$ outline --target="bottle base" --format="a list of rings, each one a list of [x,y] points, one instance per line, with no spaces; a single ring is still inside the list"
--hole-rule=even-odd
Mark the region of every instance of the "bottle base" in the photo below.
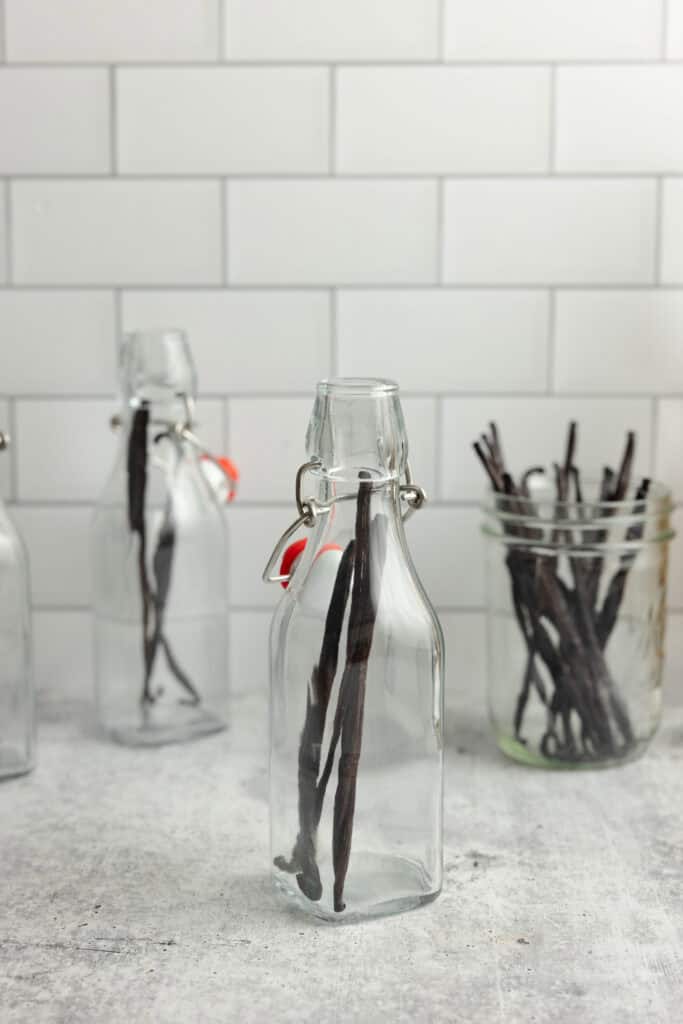
[[[134,747],[152,747],[187,742],[223,731],[227,728],[227,722],[221,717],[203,709],[196,709],[192,716],[177,722],[166,720],[155,721],[153,713],[147,716],[140,715],[139,721],[103,726],[105,734],[117,744]]]
[[[33,770],[34,766],[34,762],[32,758],[27,759],[24,753],[23,757],[17,750],[8,747],[0,747],[0,781],[13,778],[27,774]]]
[[[570,759],[559,756],[555,757],[546,756],[533,748],[507,735],[498,734],[497,739],[498,747],[506,757],[526,766],[561,771],[582,771],[617,767],[638,759],[645,753],[650,743],[649,739],[639,740],[630,745],[623,754],[605,757],[587,757],[580,759]]]
[[[338,913],[332,906],[332,872],[330,864],[320,864],[322,876],[330,880],[319,902],[308,900],[298,887],[295,876],[274,868],[273,877],[274,890],[280,901],[291,909],[300,911],[323,922],[337,924],[356,923],[363,920],[392,915],[415,909],[436,899],[441,891],[441,886],[435,887],[420,864],[402,857],[361,852],[352,856],[344,891],[345,909]],[[372,896],[379,892],[385,893],[380,899]]]

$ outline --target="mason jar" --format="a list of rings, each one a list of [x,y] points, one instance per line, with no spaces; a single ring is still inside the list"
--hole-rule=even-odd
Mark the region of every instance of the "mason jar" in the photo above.
[[[664,485],[649,482],[620,501],[557,502],[552,484],[544,477],[536,477],[528,499],[492,492],[485,503],[483,529],[486,540],[488,699],[490,719],[499,747],[508,756],[529,765],[552,768],[586,768],[624,763],[642,754],[656,732],[661,715],[666,616],[666,591],[672,505],[671,494]]]

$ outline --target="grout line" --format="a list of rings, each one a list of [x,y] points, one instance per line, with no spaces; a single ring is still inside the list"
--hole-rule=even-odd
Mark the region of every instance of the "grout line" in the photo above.
[[[550,395],[554,394],[555,388],[556,341],[557,305],[555,289],[551,288],[548,293],[548,321],[547,328],[548,334],[546,343],[547,367],[547,382],[546,380],[547,393]]]
[[[116,177],[118,170],[118,126],[117,122],[118,116],[116,70],[112,64],[108,69],[109,99],[109,115],[110,119],[109,134],[109,142],[110,150],[109,157],[111,174]]]
[[[658,453],[658,438],[660,411],[660,402],[657,396],[652,396],[651,419],[651,438],[649,458],[650,458],[650,465],[649,470],[652,477],[656,475],[658,461],[657,457]]]
[[[126,292],[170,292],[183,294],[200,293],[290,293],[323,294],[333,288],[345,292],[451,292],[456,293],[479,292],[500,292],[504,293],[545,292],[550,288],[571,293],[592,292],[621,293],[662,291],[683,292],[683,279],[678,283],[663,283],[656,288],[651,281],[639,283],[610,281],[574,283],[546,281],[535,282],[459,283],[448,281],[439,286],[433,283],[417,282],[327,282],[312,284],[297,282],[285,284],[275,282],[253,283],[235,282],[212,284],[167,282],[145,283],[121,282],[84,283],[14,282],[0,286],[0,292],[106,292],[117,287]]]
[[[339,374],[339,346],[338,323],[338,290],[332,287],[329,292],[329,318],[330,330],[329,363],[330,375],[334,377]]]
[[[441,59],[436,57],[431,59],[373,58],[355,59],[348,58],[338,59],[315,58],[231,59],[199,58],[192,60],[132,60],[118,59],[114,62],[119,67],[140,70],[172,69],[183,70],[187,69],[213,71],[227,69],[254,68],[275,69],[344,67],[401,68],[428,68],[443,64],[450,68],[473,69],[504,69],[515,70],[528,67],[548,67],[548,58],[492,59]],[[564,58],[555,62],[559,66],[582,67],[655,67],[662,63],[660,55],[652,58]],[[29,69],[87,69],[106,66],[108,62],[101,60],[12,60],[7,62],[12,68]],[[683,56],[666,61],[672,65],[683,65]]]
[[[557,114],[557,67],[554,63],[550,69],[549,94],[549,113],[548,136],[548,168],[549,174],[554,175],[556,168],[556,136]]]
[[[444,178],[439,178],[437,182],[436,211],[436,215],[437,219],[436,224],[436,280],[440,287],[443,283],[444,277],[444,261],[445,227],[444,219],[445,211],[445,183]]]
[[[221,274],[224,285],[228,285],[229,279],[228,213],[228,190],[229,186],[227,180],[222,179],[220,183],[220,207],[221,229],[220,233],[221,243],[221,251],[220,255],[221,263]]]
[[[222,436],[224,451],[228,455],[231,449],[232,417],[231,401],[229,397],[225,396],[222,401]]]
[[[337,166],[337,129],[338,107],[338,76],[334,67],[330,67],[328,73],[328,117],[329,121],[328,128],[328,171],[330,175],[335,175]]]
[[[487,399],[513,400],[518,398],[528,400],[549,398],[546,389],[518,389],[496,390],[480,388],[459,389],[441,389],[435,386],[429,389],[413,390],[408,387],[401,387],[401,398],[455,398],[461,401]],[[246,400],[262,400],[267,401],[277,398],[311,398],[310,388],[275,389],[270,390],[258,389],[229,390],[225,389],[220,391],[200,390],[199,401]],[[683,386],[680,391],[671,390],[661,391],[634,391],[624,390],[616,391],[563,389],[554,393],[554,397],[572,397],[585,400],[618,401],[624,399],[645,400],[652,397],[677,400],[683,398]],[[15,399],[19,402],[109,402],[116,399],[116,392],[38,392],[6,394],[0,392],[0,400]]]
[[[434,461],[433,467],[435,486],[435,493],[432,503],[438,501],[444,490],[443,471],[443,458],[445,439],[443,431],[443,400],[439,395],[434,398],[435,406],[435,428],[434,451],[433,455]]]
[[[19,440],[17,434],[17,416],[16,401],[13,397],[8,400],[8,430],[10,434],[9,459],[9,477],[10,499],[14,504],[18,499],[18,444]]]
[[[227,57],[227,32],[226,34],[227,19],[226,0],[217,0],[217,28],[218,42],[217,49],[216,64],[220,65],[226,61]]]
[[[438,0],[437,17],[437,59],[443,64],[446,60],[446,25],[445,0]]]
[[[214,170],[172,173],[167,171],[119,173],[90,172],[11,173],[14,180],[31,183],[89,182],[100,183],[118,180],[133,183],[167,182],[180,184],[217,181],[217,177],[235,183],[275,183],[328,181],[331,174],[313,170],[278,172],[267,172],[254,170],[249,173]],[[548,171],[530,170],[491,171],[484,169],[477,171],[466,171],[435,169],[427,172],[335,172],[335,180],[364,182],[371,184],[385,182],[414,183],[435,182],[441,179],[456,182],[519,182],[548,181]],[[654,181],[659,177],[683,180],[683,168],[660,168],[640,171],[602,171],[598,169],[587,171],[562,171],[552,176],[554,181],[617,183],[636,181]]]
[[[667,42],[669,22],[669,4],[668,0],[661,0],[661,26],[660,49],[660,59],[666,62],[667,56]]]
[[[662,259],[663,217],[663,201],[664,185],[662,177],[658,177],[656,181],[655,202],[655,225],[653,282],[658,285],[661,281]]]
[[[13,200],[11,184],[7,178],[2,184],[2,192],[4,200],[4,221],[6,278],[8,287],[12,285],[14,277],[12,235],[12,210]]]

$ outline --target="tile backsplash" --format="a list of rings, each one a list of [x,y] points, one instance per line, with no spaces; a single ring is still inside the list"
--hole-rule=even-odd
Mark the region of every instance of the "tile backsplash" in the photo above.
[[[11,454],[0,459],[0,486],[31,548],[37,673],[43,695],[87,692],[92,666],[89,640],[87,532],[91,509],[117,445],[107,423],[116,406],[116,338],[124,329],[170,323],[189,329],[203,394],[198,409],[202,435],[241,464],[242,498],[230,511],[232,665],[236,692],[265,685],[267,621],[278,592],[259,582],[263,559],[292,514],[293,473],[301,460],[312,385],[325,373],[394,376],[402,383],[415,477],[428,488],[433,503],[408,528],[415,559],[441,612],[449,640],[450,688],[462,672],[483,673],[483,584],[477,504],[483,481],[468,444],[489,418],[499,419],[515,465],[556,454],[568,417],[581,420],[584,463],[597,469],[616,452],[627,427],[639,431],[641,470],[658,474],[683,492],[683,0],[271,0],[97,0],[0,0],[0,421],[15,437]],[[683,590],[680,545],[672,557],[670,678],[683,669]]]

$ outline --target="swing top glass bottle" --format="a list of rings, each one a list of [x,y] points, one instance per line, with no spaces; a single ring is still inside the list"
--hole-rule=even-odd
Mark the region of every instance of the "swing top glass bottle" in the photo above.
[[[187,340],[181,331],[165,329],[128,334],[121,348],[121,377],[124,406],[119,422],[121,442],[116,464],[95,514],[92,535],[93,588],[97,669],[97,703],[100,723],[107,734],[124,743],[150,745],[181,740],[224,728],[227,710],[227,576],[225,518],[214,489],[208,483],[191,430],[197,380]]]
[[[358,919],[412,908],[437,896],[442,876],[442,716],[443,640],[438,620],[416,575],[402,525],[408,504],[421,505],[421,489],[402,483],[408,471],[406,438],[397,384],[380,380],[336,379],[319,383],[307,437],[309,462],[297,479],[298,523],[310,528],[304,553],[289,580],[272,574],[277,548],[264,575],[287,584],[271,628],[271,752],[270,775],[271,849],[275,888],[289,903],[326,920]],[[309,487],[315,494],[304,501],[300,495]]]

